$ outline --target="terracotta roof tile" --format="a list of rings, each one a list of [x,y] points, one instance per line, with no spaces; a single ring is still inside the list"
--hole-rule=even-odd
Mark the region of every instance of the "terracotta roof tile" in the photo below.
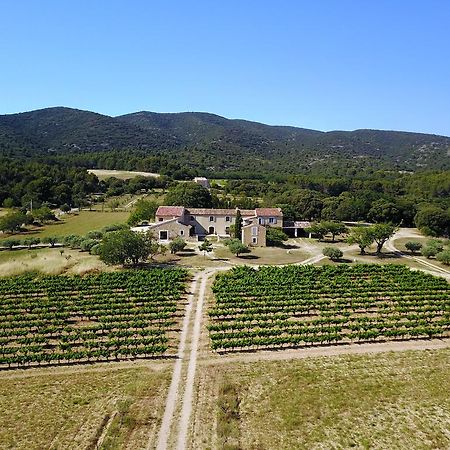
[[[156,216],[166,217],[168,216],[173,217],[175,216],[180,217],[184,214],[185,210],[185,208],[180,206],[159,206],[156,212]]]
[[[281,208],[256,208],[255,211],[257,216],[267,216],[282,217],[283,215]]]

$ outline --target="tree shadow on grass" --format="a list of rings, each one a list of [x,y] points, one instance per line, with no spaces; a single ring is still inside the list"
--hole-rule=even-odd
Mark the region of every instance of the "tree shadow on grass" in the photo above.
[[[260,257],[252,254],[248,254],[246,255],[241,255],[237,257],[240,259],[249,260],[253,260],[260,259]]]

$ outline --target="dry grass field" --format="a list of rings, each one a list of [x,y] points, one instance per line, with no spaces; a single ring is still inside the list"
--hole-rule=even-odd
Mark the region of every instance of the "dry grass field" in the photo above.
[[[112,177],[124,180],[133,178],[137,176],[154,177],[159,177],[160,175],[156,173],[144,172],[131,171],[117,170],[93,169],[87,171],[94,174],[95,174],[99,180],[104,180],[108,178]]]
[[[237,257],[230,252],[226,246],[220,246],[214,249],[214,254],[217,258],[222,259],[231,263],[242,265],[246,264],[250,265],[254,264],[261,265],[272,265],[297,263],[305,260],[311,256],[309,253],[299,247],[295,248],[261,247],[252,248],[250,253],[243,254]]]
[[[136,449],[145,448],[149,442],[153,444],[157,436],[158,428],[163,412],[166,393],[170,379],[170,370],[167,364],[158,363],[148,364],[143,364],[126,367],[122,365],[105,365],[94,368],[41,369],[18,372],[4,372],[0,374],[0,424],[0,448],[5,449],[39,450],[44,449]]]
[[[218,363],[201,363],[197,384],[199,391],[190,442],[190,448],[247,449],[406,449],[450,449],[450,349],[310,358],[300,360]]]
[[[22,273],[35,271],[47,274],[54,275],[66,273],[69,274],[82,274],[94,271],[99,271],[114,270],[114,268],[109,267],[102,263],[97,256],[91,255],[86,252],[82,252],[65,248],[62,254],[59,248],[40,248],[42,249],[3,251],[0,252],[0,277],[17,275]]]

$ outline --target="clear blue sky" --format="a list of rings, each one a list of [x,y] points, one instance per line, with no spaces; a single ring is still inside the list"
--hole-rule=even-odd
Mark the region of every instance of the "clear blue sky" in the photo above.
[[[162,112],[207,111],[233,118],[243,118],[273,124],[286,124],[323,130],[369,128],[409,130],[450,135],[450,1],[446,0],[228,0],[224,1],[116,0],[6,0],[1,2],[0,51],[0,115],[58,105],[80,108],[113,115],[142,110]]]

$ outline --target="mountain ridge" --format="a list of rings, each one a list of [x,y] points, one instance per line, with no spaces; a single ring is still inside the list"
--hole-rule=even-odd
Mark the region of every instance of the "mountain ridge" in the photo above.
[[[438,169],[450,169],[450,137],[433,134],[404,131],[368,129],[322,131],[283,125],[270,125],[243,119],[229,119],[213,113],[202,112],[161,113],[142,111],[116,116],[110,116],[94,112],[59,106],[14,114],[0,115],[0,153],[21,156],[54,153],[81,153],[128,150],[139,151],[149,155],[163,154],[168,157],[176,157],[189,167],[208,167],[220,170],[236,170],[251,168],[255,161],[261,165],[262,170],[286,170],[301,171],[316,164],[351,162],[367,160],[373,164],[385,164],[390,167],[405,170]]]

